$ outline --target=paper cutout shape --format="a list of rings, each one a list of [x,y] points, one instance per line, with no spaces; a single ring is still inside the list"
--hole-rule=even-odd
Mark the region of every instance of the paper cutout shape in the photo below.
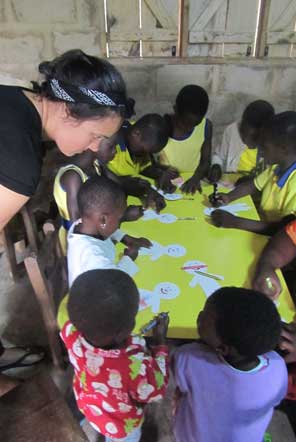
[[[179,188],[183,185],[185,181],[184,182],[184,178],[183,178],[180,176],[176,178],[172,180],[171,179],[171,183]]]
[[[178,193],[166,193],[162,190],[161,189],[157,189],[153,184],[152,187],[155,190],[167,200],[170,201],[174,201],[183,199],[183,195]]]
[[[247,211],[251,209],[246,203],[236,203],[238,204],[233,204],[221,206],[214,208],[213,207],[207,208],[204,209],[204,214],[208,216],[210,216],[213,211],[216,210],[224,210],[234,215],[237,215],[238,212]]]
[[[140,219],[144,221],[153,220],[157,220],[162,223],[168,224],[173,223],[177,221],[177,217],[175,215],[167,213],[159,214],[152,209],[148,209],[144,211],[144,216]]]
[[[193,269],[184,270],[190,275],[194,275],[189,284],[190,287],[193,288],[198,284],[204,292],[207,298],[215,291],[221,288],[221,287],[218,281],[207,276],[199,274]],[[205,273],[208,273],[208,269],[207,265],[203,262],[195,260],[187,261],[182,267],[188,267],[201,266],[200,270]],[[224,277],[220,275],[215,275],[209,272],[209,275],[217,276],[218,277],[224,279]]]
[[[150,248],[146,248],[142,247],[139,250],[139,255],[143,255],[150,256],[151,261],[155,261],[159,259],[161,256],[166,255],[170,257],[178,258],[184,256],[187,252],[186,248],[181,245],[177,244],[169,244],[168,246],[164,246],[158,243],[159,242],[152,241],[152,245]]]
[[[157,285],[152,291],[144,289],[139,289],[140,297],[140,303],[139,310],[141,311],[145,309],[150,307],[153,314],[159,313],[160,307],[160,303],[161,299],[165,300],[169,300],[174,299],[180,294],[180,290],[178,286],[172,283],[168,282],[162,282]]]

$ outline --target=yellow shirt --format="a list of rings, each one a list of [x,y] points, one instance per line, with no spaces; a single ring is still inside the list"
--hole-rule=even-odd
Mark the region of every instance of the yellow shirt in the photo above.
[[[267,221],[277,221],[290,214],[296,214],[296,163],[295,161],[285,173],[280,176],[277,174],[278,166],[276,165],[270,166],[254,179],[254,184],[258,190],[262,191],[261,202],[261,208]]]
[[[184,139],[178,140],[170,137],[167,144],[160,154],[159,160],[161,164],[171,166],[177,168],[181,173],[186,172],[194,172],[199,165],[201,154],[201,149],[205,139],[206,118],[204,118],[199,125],[196,126],[190,136]]]
[[[70,226],[70,218],[68,210],[67,201],[67,192],[63,188],[61,184],[61,179],[64,173],[68,171],[74,171],[79,174],[83,183],[88,179],[88,176],[84,173],[82,169],[77,166],[73,164],[68,165],[60,168],[55,178],[54,185],[54,198],[58,208],[59,213],[62,219],[62,224],[59,230],[59,238],[60,242],[64,255],[66,255],[67,247],[67,233]]]
[[[64,325],[69,319],[68,309],[67,309],[69,294],[66,294],[64,298],[62,300],[59,306],[57,316],[57,321],[59,329],[62,329]]]
[[[239,163],[237,169],[240,172],[250,172],[254,169],[256,168],[257,162],[257,158],[258,150],[257,148],[253,149],[251,149],[247,147],[248,148],[245,148],[240,157]]]
[[[141,164],[133,161],[127,148],[124,144],[118,144],[116,147],[116,154],[114,158],[108,165],[109,170],[117,175],[121,176],[136,175],[140,174],[143,170],[151,164],[150,161],[145,162],[147,163]]]

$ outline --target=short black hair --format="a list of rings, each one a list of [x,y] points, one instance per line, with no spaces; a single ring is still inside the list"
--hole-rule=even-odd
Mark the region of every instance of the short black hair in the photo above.
[[[118,70],[110,63],[106,60],[85,53],[79,49],[74,49],[68,51],[52,60],[42,62],[39,66],[39,72],[46,78],[40,85],[33,81],[34,90],[41,95],[52,101],[62,101],[54,95],[50,85],[50,80],[54,78],[59,81],[68,83],[74,86],[97,90],[111,97],[116,102],[122,103],[123,106],[92,105],[85,103],[66,103],[67,108],[71,116],[78,119],[83,119],[104,117],[115,113],[122,117],[126,116],[126,110],[129,105],[126,93],[126,88],[124,80]]]
[[[205,115],[208,109],[209,102],[209,98],[207,92],[201,86],[195,85],[187,85],[181,89],[178,94],[176,98],[176,109],[179,114],[188,114],[188,113],[202,117]]]
[[[93,176],[83,183],[78,192],[77,200],[78,202],[78,208],[81,216],[95,212],[93,211],[115,208],[123,204],[126,200],[126,196],[122,188],[118,184],[107,178],[100,176]]]
[[[131,126],[131,130],[135,129],[139,131],[141,135],[142,140],[150,144],[152,149],[156,149],[160,150],[167,144],[169,135],[169,129],[165,119],[161,115],[150,113],[152,114],[147,114],[141,117],[135,124]]]
[[[296,111],[287,111],[275,115],[267,121],[263,127],[264,131],[264,138],[270,140],[274,145],[279,146],[283,146],[288,148],[292,150],[296,153]]]
[[[242,123],[247,123],[251,127],[255,129],[259,129],[275,114],[274,107],[270,103],[264,100],[257,100],[250,103],[245,109],[242,116]]]
[[[119,270],[111,269],[99,269],[87,271],[76,278],[71,288],[68,303],[68,307],[69,319],[88,341],[95,342],[105,337],[111,338],[121,332],[133,327],[135,317],[138,311],[139,295],[136,285],[130,276],[126,273]]]
[[[215,291],[207,301],[213,307],[217,316],[216,325],[217,334],[225,345],[233,346],[238,351],[240,355],[252,358],[274,349],[279,342],[281,330],[281,319],[273,302],[263,294],[254,290],[234,287],[225,287]]]

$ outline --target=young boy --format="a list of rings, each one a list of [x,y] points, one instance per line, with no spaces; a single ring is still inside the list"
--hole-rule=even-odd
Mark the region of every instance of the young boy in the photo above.
[[[253,176],[264,170],[264,162],[262,157],[262,153],[258,148],[260,141],[261,129],[266,122],[274,115],[274,109],[272,105],[266,101],[262,100],[256,100],[248,105],[244,111],[240,122],[235,122],[226,127],[224,131],[221,145],[213,152],[212,165],[216,164],[221,167],[222,173],[227,172],[240,172]]]
[[[136,196],[143,196],[149,199],[154,198],[157,193],[153,190],[147,180],[143,180],[137,183],[135,179],[129,177],[140,174],[155,179],[157,187],[167,191],[172,191],[175,189],[170,180],[175,178],[179,175],[174,169],[157,164],[153,158],[153,154],[159,153],[167,143],[168,139],[168,128],[165,119],[157,114],[147,114],[133,124],[125,122],[119,134],[119,142],[116,147],[116,153],[115,157],[108,165],[109,170],[121,177],[124,188],[128,194]]]
[[[201,192],[200,180],[208,175],[210,165],[212,133],[212,124],[205,116],[208,108],[209,100],[207,92],[202,87],[195,85],[187,85],[181,89],[177,96],[173,115],[167,115],[166,118],[170,128],[170,137],[166,146],[160,154],[160,163],[177,169],[180,173],[185,172],[189,172],[193,175],[182,185],[181,190],[186,193],[190,193],[194,194],[197,190]]]
[[[101,268],[119,268],[132,275],[138,270],[137,266],[132,262],[137,258],[139,247],[148,247],[152,244],[145,238],[134,238],[125,234],[118,229],[123,215],[126,209],[126,198],[125,194],[120,186],[107,178],[97,176],[91,178],[80,187],[78,194],[78,207],[81,218],[73,223],[68,234],[68,251],[67,255],[69,284],[70,287],[77,276],[86,271],[92,269]],[[121,242],[127,246],[124,252],[124,256],[115,265],[116,249],[113,241]]]
[[[141,429],[144,419],[145,404],[162,399],[168,382],[168,347],[164,344],[169,320],[159,317],[157,325],[154,330],[154,347],[147,353],[144,338],[131,335],[135,322],[139,301],[139,294],[134,282],[127,274],[118,270],[91,270],[79,276],[71,288],[68,306],[69,318],[61,330],[61,337],[68,351],[70,361],[74,368],[73,388],[78,407],[95,430],[106,437],[105,442],[139,442],[141,435]]]
[[[283,359],[273,350],[279,342],[281,327],[280,317],[273,302],[261,293],[241,288],[225,287],[215,292],[207,301],[204,309],[198,317],[198,331],[201,341],[185,345],[175,352],[173,363],[173,370],[180,397],[177,406],[174,427],[176,442],[262,442],[265,431],[271,419],[274,407],[285,397],[287,389],[287,370]]]
[[[228,204],[233,201],[244,196],[254,194],[258,189],[261,193],[261,214],[263,219],[260,221],[252,220],[234,216],[222,210],[215,210],[212,214],[212,221],[218,227],[235,228],[249,231],[259,233],[269,234],[273,233],[290,219],[296,212],[296,112],[291,111],[287,111],[274,116],[264,125],[262,135],[262,143],[264,159],[273,166],[266,167],[268,168],[254,179],[240,184],[232,191],[227,194],[218,193],[218,201],[214,204]]]

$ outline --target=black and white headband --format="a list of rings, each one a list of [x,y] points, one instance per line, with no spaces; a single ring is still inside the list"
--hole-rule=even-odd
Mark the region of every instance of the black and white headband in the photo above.
[[[114,100],[104,93],[94,89],[90,89],[80,86],[76,86],[53,78],[49,80],[52,91],[55,97],[63,101],[71,103],[77,103],[98,104],[102,106],[115,106],[113,107],[126,106],[122,103],[116,103]]]

